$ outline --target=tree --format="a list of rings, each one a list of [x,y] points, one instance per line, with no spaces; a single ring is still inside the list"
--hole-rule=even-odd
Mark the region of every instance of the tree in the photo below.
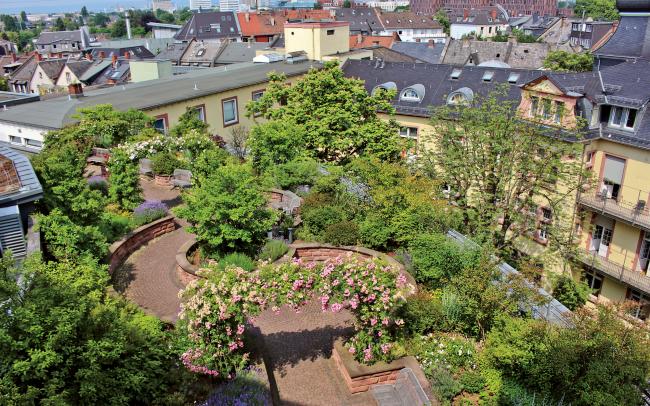
[[[140,184],[140,174],[138,164],[131,159],[123,150],[117,148],[112,151],[111,157],[108,162],[108,170],[110,174],[109,183],[108,195],[111,202],[118,204],[120,208],[130,211],[137,207],[142,201],[142,190]]]
[[[91,25],[93,25],[99,27],[106,27],[109,21],[110,23],[110,18],[107,14],[103,13],[99,12],[101,13],[95,13],[91,18]]]
[[[612,21],[620,19],[616,5],[616,0],[576,0],[574,11],[575,15],[580,16],[584,13],[586,17],[591,17],[597,20],[607,20]]]
[[[14,32],[19,31],[18,23],[17,22],[15,17],[10,15],[2,15],[1,14],[0,19],[4,26],[4,31],[9,32]]]
[[[88,17],[89,15],[88,11],[85,5],[83,6],[82,6],[80,14],[82,15],[80,16],[84,18],[84,19]]]
[[[5,77],[0,77],[0,91],[7,91],[9,90],[8,83],[8,79]]]
[[[276,121],[272,121],[267,123],[256,125],[253,129],[248,144],[252,164],[255,170],[262,173],[276,165],[287,163],[292,160],[305,153],[304,146],[304,127],[296,124],[291,121],[283,123]]]
[[[247,155],[248,151],[248,145],[249,133],[248,129],[244,126],[237,126],[230,129],[230,145],[235,156],[241,160],[239,161],[244,161]]]
[[[592,54],[588,52],[584,53],[575,53],[560,50],[549,52],[543,63],[544,68],[555,71],[572,72],[588,72],[592,71],[594,59]]]
[[[118,145],[136,136],[146,128],[152,125],[153,120],[144,113],[138,110],[132,109],[123,112],[114,109],[112,105],[106,104],[102,104],[87,108],[79,109],[74,118],[79,121],[76,127],[80,137],[88,138],[99,146],[108,147]]]
[[[90,261],[46,263],[32,256],[17,270],[3,258],[0,268],[0,396],[4,404],[99,404],[114,405],[139,403],[146,404],[161,404],[171,382],[170,373],[174,367],[175,357],[169,350],[170,340],[157,319],[145,315],[133,305],[107,294],[106,287],[109,276],[106,268]]]
[[[127,33],[125,20],[121,18],[120,19],[116,21],[112,24],[110,33],[111,37],[116,39],[126,37]]]
[[[442,27],[443,31],[446,35],[450,35],[450,26],[451,24],[449,18],[444,10],[445,9],[440,8],[437,12],[436,11],[435,18]]]
[[[581,281],[575,281],[571,275],[551,275],[553,285],[553,289],[552,293],[554,298],[558,300],[570,310],[576,310],[585,304],[591,292],[591,290],[585,282]]]
[[[193,108],[188,107],[185,112],[180,116],[177,124],[170,130],[170,134],[177,137],[181,137],[186,134],[191,130],[195,130],[203,134],[207,134],[208,129],[209,125],[200,118],[197,110]]]
[[[161,9],[157,9],[155,13],[156,18],[160,21],[160,22],[173,24],[175,22],[175,18],[173,14],[164,10]]]
[[[326,62],[322,69],[312,69],[300,80],[293,85],[287,85],[285,75],[273,73],[269,75],[270,82],[263,96],[247,105],[249,116],[261,115],[282,125],[297,125],[304,129],[304,141],[306,150],[322,161],[347,162],[355,156],[366,154],[374,154],[386,160],[398,160],[404,145],[398,134],[398,124],[393,120],[383,120],[378,117],[377,111],[383,111],[390,115],[395,112],[390,102],[394,93],[380,91],[373,95],[368,94],[362,81],[345,77],[337,62]]]
[[[566,218],[573,210],[572,200],[580,183],[587,175],[577,157],[581,156],[577,143],[565,141],[566,137],[580,137],[579,131],[568,131],[523,120],[517,114],[518,101],[509,101],[505,96],[506,88],[500,87],[486,95],[463,104],[436,108],[432,117],[432,145],[422,154],[429,157],[434,166],[430,171],[450,188],[449,198],[461,211],[466,232],[490,241],[500,254],[513,254],[515,240],[526,235],[537,235],[538,227],[544,227],[551,251],[563,258],[573,258],[575,246],[572,235],[572,225]],[[540,205],[546,206],[550,217],[546,223],[539,225],[535,220]]]
[[[54,31],[64,31],[66,30],[66,26],[64,20],[60,17],[58,17],[55,22],[54,29]]]
[[[27,16],[25,11],[24,10],[20,12],[20,18],[22,22],[26,22],[28,21]]]
[[[343,8],[351,8],[352,6],[352,4],[350,0],[344,0],[343,4]]]
[[[60,209],[56,208],[49,215],[40,215],[38,218],[38,228],[42,232],[46,247],[47,252],[54,258],[59,261],[77,261],[81,258],[92,258],[96,256],[101,258],[106,254],[108,246],[106,239],[97,227],[92,225],[86,226],[74,224],[68,216],[67,218]]]
[[[266,199],[251,172],[251,168],[245,165],[228,164],[220,167],[215,170],[212,176],[202,180],[200,186],[195,186],[182,196],[186,205],[178,208],[177,215],[189,221],[193,225],[188,229],[197,235],[197,240],[205,250],[212,254],[221,254],[233,252],[255,253],[260,246],[264,243],[267,233],[275,221],[276,213],[267,207]]]

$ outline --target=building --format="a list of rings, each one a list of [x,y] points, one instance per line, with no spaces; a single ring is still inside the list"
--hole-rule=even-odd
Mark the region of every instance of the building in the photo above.
[[[227,11],[238,12],[240,9],[240,0],[219,0],[219,10],[223,12],[223,11]]]
[[[612,34],[616,27],[616,23],[612,22],[596,21],[585,22],[579,21],[572,22],[571,28],[570,41],[572,45],[581,47],[584,50],[593,50],[596,45],[599,44],[602,39],[608,35]]]
[[[87,27],[85,26],[78,30],[72,31],[66,31],[44,32],[41,33],[35,44],[36,51],[42,54],[52,54],[63,53],[67,54],[74,53],[79,53],[89,47],[91,42],[92,42]]]
[[[384,30],[381,23],[376,9],[368,7],[355,7],[353,8],[338,8],[334,10],[333,9],[335,21],[344,21],[349,22],[351,35],[355,35],[359,34],[366,35],[374,35]]]
[[[509,20],[510,27],[513,29],[520,29],[524,34],[534,36],[532,37],[538,38],[545,33],[560,21],[561,18],[556,16],[540,15],[537,13],[534,14],[520,17],[511,17]]]
[[[152,80],[164,79],[171,78],[173,74],[172,62],[168,60],[142,60],[140,61],[130,61],[130,69],[131,81],[134,83],[142,82]]]
[[[350,50],[349,45],[349,41],[350,35],[348,22],[322,21],[302,21],[304,22],[285,23],[284,30],[285,45],[284,47],[288,60],[305,59],[320,61],[336,60],[343,62],[348,59],[372,59],[372,51],[362,49]]]
[[[160,10],[168,12],[174,12],[176,9],[175,5],[173,4],[171,0],[152,0],[152,9],[154,12],[158,10]]]
[[[368,1],[363,1],[355,2],[355,4],[361,4],[367,7],[376,8],[383,10],[381,11],[391,12],[395,11],[396,8],[401,7],[408,7],[410,4],[410,0],[388,0],[384,1],[380,0],[370,0]]]
[[[378,17],[382,26],[379,35],[390,35],[397,33],[400,37],[402,41],[409,42],[420,40],[425,42],[432,39],[436,42],[445,42],[446,36],[441,25],[431,16],[417,14],[410,12],[378,12]]]
[[[151,27],[152,32],[155,39],[173,38],[178,32],[182,27],[181,25],[161,23],[153,22],[148,22],[147,26]]]
[[[209,10],[213,9],[212,0],[190,0],[189,2],[189,6],[190,10]]]
[[[460,39],[467,36],[474,36],[484,38],[490,38],[495,36],[500,33],[506,33],[510,27],[508,15],[503,8],[496,6],[492,7],[460,10],[449,13],[450,27],[450,37],[453,39]]]
[[[436,64],[441,63],[441,58],[446,45],[442,43],[431,41],[426,42],[394,42],[391,47],[391,49],[402,54],[404,54],[426,63]]]
[[[510,16],[514,16],[531,15],[535,13],[542,15],[556,15],[558,11],[557,0],[501,0],[496,2],[504,8]],[[492,6],[495,2],[491,0],[411,0],[411,9],[413,12],[427,14],[435,14],[440,8],[459,10]]]
[[[37,153],[48,131],[59,129],[76,121],[75,116],[78,109],[103,104],[111,104],[115,108],[123,111],[133,108],[143,111],[156,119],[155,126],[164,132],[176,123],[189,106],[202,109],[202,116],[213,134],[229,139],[231,127],[240,125],[252,128],[252,120],[245,115],[245,105],[264,91],[268,81],[268,74],[273,71],[285,74],[291,82],[306,73],[310,68],[320,66],[316,63],[306,62],[289,64],[281,61],[267,64],[242,63],[222,68],[202,69],[165,79],[145,81],[106,89],[90,90],[84,89],[82,97],[59,97],[0,110],[0,141],[10,142],[20,136],[22,143]]]
[[[237,17],[241,31],[242,40],[248,42],[262,42],[266,43],[270,42],[273,38],[283,34],[284,28],[284,24],[286,21],[286,16],[282,13],[265,11],[259,12],[245,12],[237,13]]]
[[[0,39],[0,56],[14,54],[17,52],[17,47],[13,42],[5,40]]]
[[[518,43],[515,38],[510,38],[508,42],[499,42],[471,40],[466,38],[459,40],[450,40],[441,58],[441,63],[457,66],[481,66],[506,67],[528,69],[539,69],[543,67],[543,63],[548,53],[556,49],[556,48],[546,43]]]
[[[104,58],[110,58],[114,55],[121,57],[126,57],[134,59],[150,59],[156,56],[144,46],[136,45],[138,46],[110,47],[94,47],[90,49],[90,53],[93,59]]]
[[[42,59],[41,54],[35,52],[16,69],[11,73],[8,82],[9,88],[12,92],[21,93],[31,93],[31,82],[38,63]]]
[[[201,12],[195,13],[191,17],[173,38],[178,41],[188,42],[195,39],[199,41],[210,42],[235,41],[241,41],[241,34],[235,13],[231,12]]]
[[[40,250],[39,234],[34,229],[34,224],[29,214],[35,210],[34,202],[43,197],[43,190],[28,158],[12,148],[0,145],[0,252],[4,257],[10,252],[15,259],[21,260],[31,253]],[[14,140],[19,144],[19,136]]]
[[[395,42],[400,41],[399,35],[395,33],[390,36],[368,35],[364,35],[360,34],[355,35],[351,35],[349,39],[349,48],[351,49],[366,48],[374,46],[380,46],[385,47],[391,49]]]

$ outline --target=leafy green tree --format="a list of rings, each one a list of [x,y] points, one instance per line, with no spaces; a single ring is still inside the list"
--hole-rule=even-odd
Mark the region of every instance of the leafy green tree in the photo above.
[[[19,28],[15,17],[10,15],[1,15],[0,18],[4,26],[4,30],[7,32],[12,32],[19,31]]]
[[[344,0],[343,4],[343,8],[351,8],[351,1],[349,0]]]
[[[20,12],[20,18],[22,22],[26,22],[28,21],[27,16],[25,11],[24,10]]]
[[[451,24],[449,18],[444,10],[445,9],[440,9],[436,12],[435,17],[436,21],[442,26],[443,30],[443,31],[446,35],[450,35],[450,26]]]
[[[122,149],[114,149],[108,162],[108,170],[110,174],[108,194],[110,201],[117,204],[124,210],[132,210],[143,201],[140,183],[140,178],[139,167]]]
[[[192,180],[194,185],[201,185],[203,181],[213,176],[216,169],[227,164],[234,164],[235,160],[228,152],[220,148],[213,148],[202,151],[195,159],[190,162],[190,167],[192,174]]]
[[[398,134],[398,124],[393,120],[383,120],[378,117],[377,111],[383,111],[393,115],[394,111],[390,101],[394,94],[390,92],[379,92],[374,95],[368,95],[362,81],[345,77],[337,62],[326,62],[322,69],[311,69],[303,78],[292,85],[288,85],[284,75],[273,73],[269,75],[270,82],[264,95],[258,100],[248,104],[248,114],[254,116],[258,114],[282,125],[293,123],[304,129],[304,139],[306,150],[320,160],[335,162],[346,162],[356,155],[373,154],[385,160],[398,160],[404,146]]]
[[[111,38],[117,39],[119,38],[123,38],[127,36],[126,23],[124,19],[120,18],[120,19],[114,22],[111,26],[111,30],[110,32]]]
[[[169,348],[169,339],[158,320],[144,314],[133,305],[110,296],[106,292],[108,273],[105,267],[89,261],[78,264],[69,262],[45,263],[32,256],[17,270],[4,260],[0,264],[0,398],[3,404],[43,404],[110,405],[162,403],[169,384],[175,358]]]
[[[186,112],[181,115],[177,124],[170,130],[170,134],[177,137],[181,137],[186,134],[191,130],[195,130],[206,135],[208,130],[209,125],[199,118],[198,113],[195,109],[187,107]]]
[[[107,251],[108,245],[105,237],[96,226],[85,226],[75,224],[69,217],[65,216],[61,210],[57,208],[52,211],[47,215],[40,215],[38,218],[38,228],[42,232],[46,247],[46,249],[51,256],[60,261],[75,261],[83,257],[93,258],[94,257],[103,258]]]
[[[560,50],[549,52],[543,63],[544,68],[555,71],[570,72],[588,72],[592,70],[594,58],[592,54],[588,52],[584,53],[575,53]]]
[[[249,167],[245,165],[229,164],[216,169],[212,176],[202,180],[200,186],[195,186],[182,196],[186,205],[177,209],[177,215],[189,221],[193,225],[188,229],[197,235],[197,240],[209,253],[222,254],[232,252],[240,252],[254,254],[264,243],[266,234],[275,221],[276,213],[267,207],[267,201]]]
[[[608,20],[612,21],[620,19],[616,5],[616,0],[576,0],[574,11],[577,16],[582,16],[584,11],[586,17],[591,17],[597,20]]]
[[[566,275],[551,275],[553,286],[553,296],[570,310],[576,310],[585,304],[591,292],[591,290],[585,282],[581,281],[577,282],[570,275]]]
[[[53,26],[54,31],[64,31],[66,30],[66,26],[64,20],[60,17],[58,17],[55,22],[54,27]]]
[[[173,14],[164,10],[160,9],[157,9],[155,13],[156,17],[160,22],[173,24],[175,22],[175,18]]]
[[[431,148],[423,152],[433,164],[430,171],[450,188],[449,198],[460,210],[466,232],[490,242],[501,255],[513,252],[515,240],[527,235],[537,235],[539,226],[533,217],[541,204],[549,208],[551,219],[541,226],[547,231],[546,238],[554,257],[571,258],[575,255],[575,246],[572,235],[573,225],[561,220],[573,209],[573,197],[580,183],[587,175],[576,158],[581,154],[576,143],[561,141],[569,135],[580,138],[579,131],[568,133],[559,128],[542,126],[535,122],[522,120],[517,112],[518,101],[507,101],[503,96],[506,89],[499,87],[484,97],[476,97],[470,103],[436,108],[432,118],[433,131]]]
[[[279,121],[273,121],[256,125],[252,130],[251,134],[247,143],[253,167],[260,173],[272,168],[277,165],[284,164],[295,159],[306,152],[304,148],[304,136],[305,130],[303,126],[296,124],[292,121],[281,122]]]
[[[0,91],[8,91],[8,81],[6,77],[0,77]]]
[[[83,18],[87,18],[89,15],[88,11],[85,5],[83,6],[82,7],[80,13]]]
[[[144,113],[134,109],[130,109],[124,112],[115,110],[112,105],[107,104],[103,104],[87,108],[79,109],[77,114],[73,117],[80,121],[75,125],[80,137],[87,138],[94,141],[98,146],[107,147],[115,146],[128,140],[140,134],[144,129],[152,125],[152,119]]]
[[[94,26],[101,27],[105,28],[110,21],[110,17],[107,14],[103,13],[99,12],[101,13],[94,13],[91,19],[91,24]]]
[[[185,7],[177,11],[176,20],[178,24],[183,24],[189,20],[192,16],[192,11],[188,8],[190,7]]]

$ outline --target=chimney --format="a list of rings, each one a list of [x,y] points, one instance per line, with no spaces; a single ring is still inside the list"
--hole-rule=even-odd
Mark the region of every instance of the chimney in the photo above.
[[[497,16],[497,12],[496,8],[491,10],[491,15],[493,20],[496,20]]]
[[[245,14],[245,20],[246,22],[250,22],[250,14],[251,13],[247,12]]]
[[[271,26],[275,26],[275,18],[273,17],[271,17],[270,22]]]
[[[88,52],[85,56],[85,57],[88,61],[92,61],[93,59],[92,53],[90,52]]]
[[[36,60],[39,62],[43,60],[43,58],[41,54],[37,52],[35,52]]]
[[[429,39],[428,42],[428,48],[434,48],[434,43],[435,43],[433,39]]]
[[[72,83],[68,85],[68,92],[71,98],[78,98],[83,96],[83,89],[81,83]]]
[[[127,38],[130,39],[132,38],[131,27],[129,16],[129,14],[127,11],[125,14],[125,21],[127,33]]]
[[[128,60],[129,58],[130,60],[130,56],[131,56],[129,51],[126,51],[124,54],[124,58]]]
[[[17,57],[15,53],[15,52],[12,51],[10,54],[12,62],[13,63],[17,62]]]
[[[421,41],[421,39],[420,38],[416,38],[416,43],[420,43]]]
[[[469,16],[469,10],[467,9],[463,9],[463,19],[467,19]]]
[[[61,52],[59,52],[57,56],[58,56],[59,59],[62,59],[63,57],[63,53]]]
[[[119,57],[115,54],[113,54],[111,60],[111,61],[113,68],[115,68],[117,64],[118,58]]]
[[[358,34],[357,35],[357,44],[361,44],[363,41],[363,37],[361,33],[360,33]]]
[[[100,59],[104,59],[105,57],[105,51],[99,51],[99,57]]]

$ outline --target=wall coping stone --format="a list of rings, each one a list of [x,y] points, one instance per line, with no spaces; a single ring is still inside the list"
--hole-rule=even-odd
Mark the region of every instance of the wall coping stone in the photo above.
[[[176,259],[177,267],[186,272],[192,275],[197,276],[198,271],[199,267],[191,263],[187,258],[187,253],[199,243],[197,241],[194,237],[180,246],[176,254]]]

